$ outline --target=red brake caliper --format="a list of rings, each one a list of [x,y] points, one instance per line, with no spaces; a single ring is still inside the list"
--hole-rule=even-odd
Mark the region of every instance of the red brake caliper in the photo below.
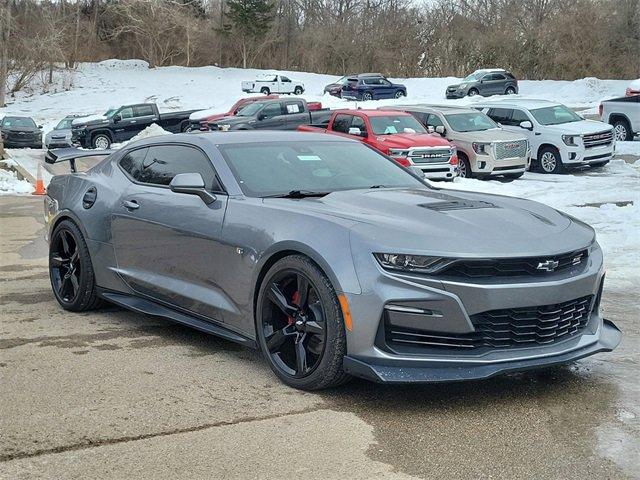
[[[296,305],[298,305],[299,299],[300,299],[300,295],[298,291],[295,291],[292,297],[292,303]],[[288,319],[288,325],[292,325],[294,322],[294,321],[293,317],[289,316]]]

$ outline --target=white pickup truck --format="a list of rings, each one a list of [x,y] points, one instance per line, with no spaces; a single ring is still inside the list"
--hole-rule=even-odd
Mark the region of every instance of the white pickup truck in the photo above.
[[[261,75],[252,81],[242,81],[241,84],[242,91],[248,93],[261,93],[265,95],[274,94],[290,94],[301,95],[305,90],[303,82],[294,81],[285,76],[276,74]]]
[[[603,122],[585,119],[564,105],[544,100],[508,99],[502,101],[480,102],[472,106],[485,113],[505,130],[524,134],[529,142],[532,154],[532,164],[543,173],[555,174],[572,167],[600,167],[608,163],[614,155],[615,147],[615,140],[612,126]]]
[[[632,141],[635,135],[640,135],[640,95],[635,95],[607,100],[602,102],[599,107],[599,111],[601,120],[612,125],[615,133],[615,137],[617,141]]]

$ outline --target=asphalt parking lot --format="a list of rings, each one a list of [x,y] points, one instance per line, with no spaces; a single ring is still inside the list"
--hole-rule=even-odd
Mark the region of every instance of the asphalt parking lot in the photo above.
[[[116,308],[74,315],[61,310],[51,294],[47,272],[41,197],[0,197],[0,478],[268,478],[343,479],[465,478],[608,479],[640,478],[640,299],[636,292],[608,290],[604,298],[605,314],[625,332],[619,349],[552,370],[501,377],[486,382],[412,387],[387,387],[356,380],[342,388],[321,393],[303,393],[281,385],[255,352],[183,327]]]

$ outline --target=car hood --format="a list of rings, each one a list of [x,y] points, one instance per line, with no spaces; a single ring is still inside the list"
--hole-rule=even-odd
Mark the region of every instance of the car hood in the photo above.
[[[512,132],[499,128],[494,128],[489,130],[468,132],[451,132],[452,138],[457,139],[455,138],[464,139],[470,141],[482,142],[505,141],[511,141],[526,140],[525,134],[520,134],[516,132]]]
[[[592,134],[612,130],[612,126],[603,122],[592,120],[580,120],[582,121],[572,122],[556,125],[548,125],[544,128],[566,135],[577,135]]]
[[[31,127],[10,126],[12,127],[4,127],[3,126],[2,131],[7,132],[20,132],[31,133],[35,133],[39,132],[39,129]]]
[[[379,135],[375,137],[380,147],[393,148],[406,148],[423,146],[438,147],[440,146],[445,147],[451,146],[449,142],[438,134],[414,133],[397,133],[399,134],[385,135]]]
[[[436,254],[446,256],[466,255],[471,257],[504,256],[512,255],[527,256],[563,253],[583,248],[592,243],[595,237],[593,229],[545,205],[517,198],[451,190],[423,189],[373,189],[335,192],[317,199],[288,200],[286,207],[298,213],[305,212],[311,215],[339,217],[343,222],[350,219],[352,234],[374,251]],[[281,201],[270,198],[269,202]]]

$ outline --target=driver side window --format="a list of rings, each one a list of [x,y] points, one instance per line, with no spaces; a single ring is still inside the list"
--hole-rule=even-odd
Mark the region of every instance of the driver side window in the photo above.
[[[282,114],[282,112],[280,103],[273,103],[275,104],[271,104],[264,107],[261,113],[265,118],[272,118],[274,117]]]
[[[440,126],[444,126],[443,122],[440,119],[437,115],[433,114],[429,114],[427,118],[426,125],[427,126],[435,127]]]
[[[363,118],[358,116],[353,116],[350,128],[359,128],[362,133],[367,134],[367,130],[366,125]]]
[[[128,119],[133,117],[133,108],[131,107],[127,107],[122,109],[117,113],[120,115],[121,119]]]

